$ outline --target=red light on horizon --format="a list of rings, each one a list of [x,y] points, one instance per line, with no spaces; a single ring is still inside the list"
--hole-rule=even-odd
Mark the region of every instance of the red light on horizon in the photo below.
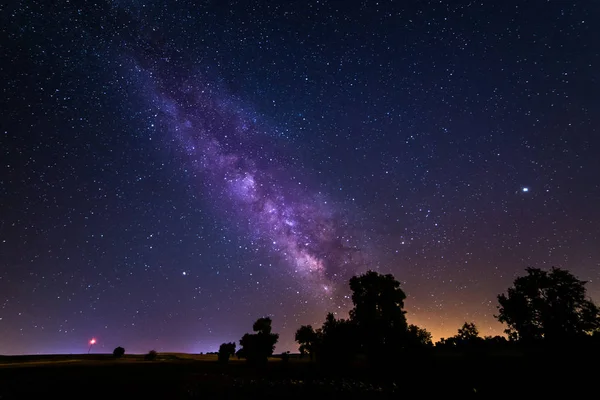
[[[90,345],[92,345],[96,343],[96,339],[94,338],[93,337],[90,341]]]

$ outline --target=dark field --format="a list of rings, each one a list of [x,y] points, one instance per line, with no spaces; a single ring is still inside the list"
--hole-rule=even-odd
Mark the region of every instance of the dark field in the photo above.
[[[587,397],[597,395],[598,360],[584,355],[573,355],[525,357],[513,354],[486,356],[455,354],[440,354],[402,359],[392,359],[377,372],[359,366],[345,367],[321,367],[304,360],[292,359],[286,365],[278,359],[272,359],[265,368],[256,369],[234,359],[227,365],[218,364],[215,356],[200,356],[181,354],[161,354],[156,361],[144,361],[143,356],[129,355],[116,361],[111,355],[84,355],[18,356],[0,357],[0,399],[33,398],[181,398],[185,399],[228,398],[353,398],[401,398],[405,396],[447,396],[457,395],[473,398],[513,398],[549,396]]]
[[[596,393],[596,380],[598,376],[598,361],[590,359],[586,365],[584,356],[538,357],[534,359],[516,355],[501,355],[482,357],[457,354],[437,354],[432,356],[389,360],[389,364],[376,373],[359,366],[323,368],[306,361],[292,358],[288,364],[284,364],[278,359],[272,359],[266,367],[261,369],[252,368],[241,361],[233,360],[227,365],[217,364],[215,356],[199,356],[180,354],[163,354],[155,361],[144,361],[142,356],[129,355],[117,361],[109,355],[65,355],[0,357],[0,399],[33,398],[181,398],[185,399],[228,398],[304,398],[308,397],[359,398],[400,398],[407,395],[432,396],[460,395],[464,397],[487,398],[533,396],[573,396]]]

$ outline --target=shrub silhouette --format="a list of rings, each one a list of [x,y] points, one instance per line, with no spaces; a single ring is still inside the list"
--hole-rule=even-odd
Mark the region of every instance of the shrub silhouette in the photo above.
[[[113,355],[115,358],[119,358],[123,357],[125,353],[125,349],[123,347],[119,346],[120,347],[116,347],[113,351]]]
[[[151,350],[145,355],[144,359],[147,361],[152,361],[156,360],[157,356],[158,353],[154,350]]]
[[[223,363],[227,363],[228,362],[230,357],[236,354],[236,345],[233,341],[229,343],[222,343],[219,348],[218,357],[219,362]]]

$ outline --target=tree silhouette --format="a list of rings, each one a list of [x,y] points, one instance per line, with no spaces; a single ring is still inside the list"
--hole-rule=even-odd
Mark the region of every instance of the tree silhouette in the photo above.
[[[459,341],[466,342],[472,342],[479,339],[479,332],[475,324],[471,323],[465,322],[461,328],[459,328],[456,337]]]
[[[113,356],[116,358],[121,358],[125,354],[125,350],[124,348],[119,346],[120,347],[116,347],[113,351]]]
[[[509,288],[506,295],[501,293],[498,297],[499,305],[499,313],[496,317],[499,321],[509,326],[505,331],[512,339],[529,342],[543,339],[547,341],[565,341],[572,338],[589,334],[600,327],[600,313],[598,307],[590,300],[586,296],[585,282],[578,279],[568,271],[557,268],[546,271],[536,268],[526,268],[527,275],[515,279],[514,286]]]
[[[219,362],[223,363],[227,363],[228,362],[230,357],[236,354],[236,345],[233,341],[229,343],[222,343],[219,348],[218,357]]]
[[[451,336],[453,337],[446,338],[442,337],[439,341],[435,343],[435,347],[438,348],[456,348],[457,344],[458,344],[455,336]]]
[[[428,348],[433,346],[432,337],[431,333],[426,330],[415,325],[412,324],[408,326],[407,331],[408,347],[412,349]]]
[[[482,343],[484,339],[480,337],[478,329],[474,323],[465,322],[458,330],[456,335],[448,338],[441,338],[439,342],[436,343],[436,347],[456,348],[460,348],[464,349],[466,348],[473,347]]]
[[[235,354],[238,360],[242,358],[245,358],[245,353],[243,349],[238,349],[240,350],[237,350]]]
[[[494,351],[495,350],[499,350],[507,347],[510,342],[503,336],[495,335],[497,336],[485,336],[481,341],[482,344],[486,349]]]
[[[240,341],[241,350],[240,353],[250,363],[256,364],[267,363],[268,357],[272,355],[276,344],[278,340],[279,335],[271,332],[271,318],[267,317],[259,318],[253,325],[254,334],[245,334]]]
[[[311,361],[313,359],[314,355],[319,339],[319,335],[315,331],[311,325],[303,325],[295,332],[295,340],[300,346],[299,348],[301,355],[308,353]]]
[[[325,363],[336,364],[347,364],[352,360],[358,351],[359,344],[357,341],[356,326],[352,321],[343,319],[336,319],[333,313],[328,313],[321,329],[315,332],[320,339],[316,349],[318,360]]]
[[[253,325],[253,331],[260,333],[267,334],[271,334],[272,327],[271,326],[272,321],[270,317],[262,317],[264,318],[259,318]]]
[[[406,335],[407,330],[406,313],[403,309],[406,296],[400,287],[400,283],[390,274],[383,275],[373,271],[369,271],[364,274],[352,277],[350,281],[350,285],[354,307],[350,312],[351,320],[356,326],[361,348],[372,362],[387,356],[391,353],[397,353],[405,346],[401,338]]]
[[[154,350],[150,350],[144,357],[144,359],[148,361],[152,361],[156,360],[158,353]]]
[[[387,323],[392,327],[400,327],[405,330],[407,326],[405,315],[403,308],[406,295],[400,288],[400,284],[391,274],[383,275],[373,271],[369,271],[362,275],[354,276],[350,279],[350,287],[353,293],[352,300],[354,304],[354,308],[350,312],[351,318],[359,325],[364,325],[375,324],[379,325],[383,322]]]

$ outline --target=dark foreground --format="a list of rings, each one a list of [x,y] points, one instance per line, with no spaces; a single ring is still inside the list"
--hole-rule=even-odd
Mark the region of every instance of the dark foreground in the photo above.
[[[598,361],[583,354],[526,357],[515,355],[484,356],[457,354],[438,354],[402,359],[389,359],[387,364],[377,371],[359,367],[320,367],[305,361],[292,359],[287,365],[278,360],[273,360],[264,368],[258,370],[236,360],[227,365],[221,365],[209,358],[197,359],[177,355],[161,356],[157,361],[144,361],[132,355],[118,361],[103,355],[77,356],[0,357],[0,399],[43,398],[154,398],[167,399],[280,398],[289,399],[310,398],[400,398],[404,396],[445,397],[458,395],[471,398],[496,398],[587,397],[596,392],[599,369]]]

